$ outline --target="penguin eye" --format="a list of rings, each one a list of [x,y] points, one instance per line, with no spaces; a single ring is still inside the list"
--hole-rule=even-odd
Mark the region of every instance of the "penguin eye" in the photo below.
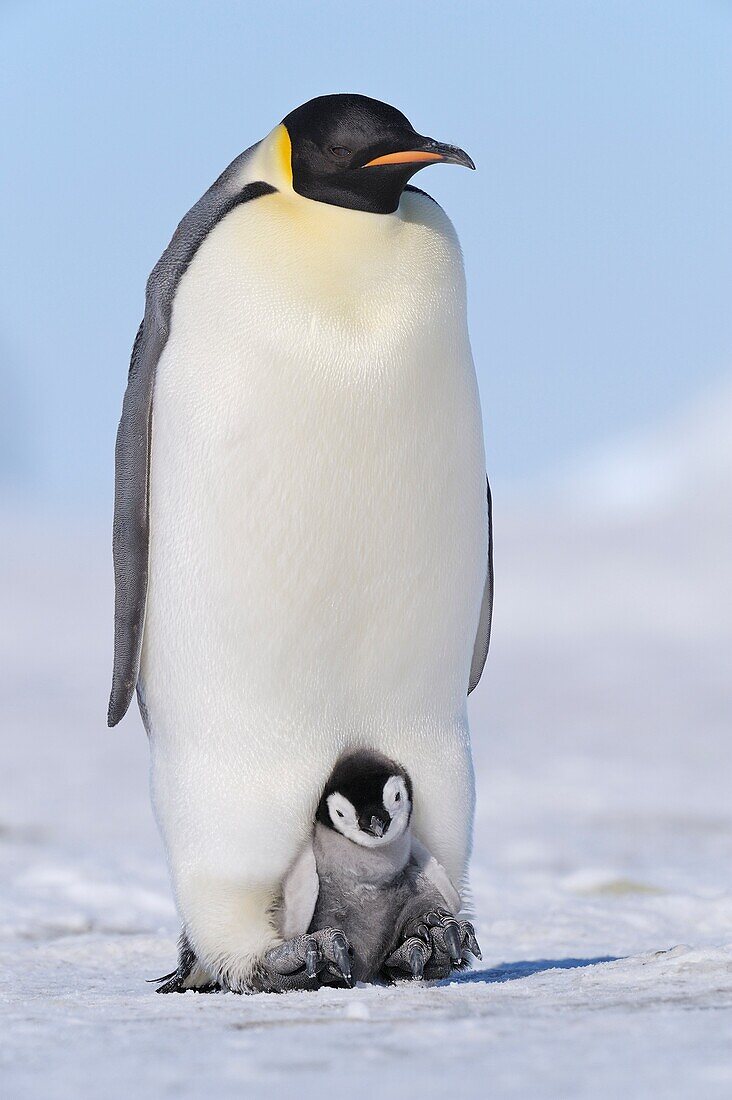
[[[351,150],[345,147],[335,146],[330,147],[330,152],[336,157],[341,158],[345,158],[351,156]]]
[[[401,799],[401,795],[399,791],[397,791],[395,795],[395,802],[399,802]]]
[[[341,818],[344,818],[344,814],[339,810],[336,810],[336,814]]]

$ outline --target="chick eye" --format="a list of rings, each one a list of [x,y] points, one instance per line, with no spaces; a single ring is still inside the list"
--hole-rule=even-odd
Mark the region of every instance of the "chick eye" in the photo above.
[[[339,158],[343,158],[347,157],[351,155],[351,150],[345,147],[335,146],[330,147],[330,152],[335,156]]]
[[[344,814],[339,810],[336,810],[336,814],[341,818],[344,818]]]
[[[397,791],[395,795],[395,802],[399,802],[401,800],[401,796],[400,792]]]

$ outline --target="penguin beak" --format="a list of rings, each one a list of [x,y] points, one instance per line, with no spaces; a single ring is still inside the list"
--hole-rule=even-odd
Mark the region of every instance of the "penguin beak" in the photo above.
[[[384,824],[381,819],[375,815],[372,816],[368,830],[371,834],[379,838],[383,837],[385,830]]]
[[[475,170],[475,165],[472,159],[464,150],[452,145],[436,142],[431,138],[419,139],[419,147],[385,154],[372,159],[361,167],[368,168],[388,165],[411,164],[425,166],[430,163],[447,163],[459,165]]]

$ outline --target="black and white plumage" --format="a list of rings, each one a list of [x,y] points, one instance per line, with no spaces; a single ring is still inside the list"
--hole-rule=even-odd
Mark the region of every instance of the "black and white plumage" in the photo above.
[[[466,698],[480,677],[488,646],[492,596],[491,535],[480,405],[467,328],[465,281],[459,242],[447,215],[433,199],[406,181],[433,162],[473,166],[466,152],[419,134],[399,110],[359,95],[334,95],[305,103],[232,163],[183,219],[148,281],[144,319],[135,343],[117,444],[115,514],[115,660],[108,721],[117,724],[136,690],[151,745],[151,789],[183,928],[188,985],[246,990],[290,988],[311,941],[282,945],[271,917],[280,886],[311,827],[318,798],[340,752],[365,743],[406,766],[420,794],[413,829],[462,889],[470,851],[474,790]],[[337,963],[342,945],[322,935],[321,942]]]
[[[410,827],[412,812],[412,784],[407,772],[397,764],[375,752],[359,751],[343,757],[332,773],[319,804],[312,841],[302,852],[284,884],[281,917],[283,935],[288,940],[302,934],[335,928],[344,931],[352,952],[351,975],[353,981],[369,981],[379,977],[393,978],[405,973],[414,977],[441,977],[464,962],[468,952],[480,955],[471,924],[457,919],[461,899],[445,870],[415,838]]]

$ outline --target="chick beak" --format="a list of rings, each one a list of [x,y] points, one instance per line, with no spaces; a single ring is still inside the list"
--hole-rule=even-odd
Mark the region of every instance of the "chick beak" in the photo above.
[[[376,167],[385,165],[410,164],[425,166],[430,163],[449,163],[463,166],[475,170],[475,165],[471,157],[463,150],[455,146],[435,141],[429,138],[418,138],[414,148],[392,152],[377,157],[364,164],[364,168]]]

